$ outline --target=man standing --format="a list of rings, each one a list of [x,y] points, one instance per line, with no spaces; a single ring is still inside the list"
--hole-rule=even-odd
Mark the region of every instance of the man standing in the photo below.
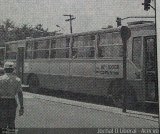
[[[20,116],[23,115],[24,111],[23,102],[23,95],[22,91],[21,82],[20,78],[19,78],[13,74],[14,70],[14,63],[12,62],[6,62],[4,65],[4,70],[5,74],[1,76],[0,77],[0,133],[5,130],[9,130],[14,131],[15,129],[15,120],[16,114],[17,102],[15,96],[18,95],[18,99],[20,104],[20,108],[19,113]]]

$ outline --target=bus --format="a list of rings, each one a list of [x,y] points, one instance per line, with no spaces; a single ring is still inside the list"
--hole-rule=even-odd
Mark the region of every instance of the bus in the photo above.
[[[95,31],[62,35],[52,36],[37,38],[28,38],[24,40],[8,42],[5,43],[6,51],[5,56],[5,60],[16,61],[18,48],[23,46],[24,50],[24,84],[28,84],[32,92],[38,92],[40,88],[52,90],[56,90],[67,91],[75,93],[81,93],[99,96],[107,96],[111,95],[114,99],[117,106],[121,105],[121,101],[123,97],[123,50],[123,46],[120,31],[120,27],[115,28],[111,28]],[[131,31],[131,36],[127,42],[127,85],[126,83],[127,91],[127,100],[128,104],[143,104],[147,101],[156,102],[158,101],[157,74],[157,51],[155,26],[155,22],[140,22],[132,23],[128,25]]]

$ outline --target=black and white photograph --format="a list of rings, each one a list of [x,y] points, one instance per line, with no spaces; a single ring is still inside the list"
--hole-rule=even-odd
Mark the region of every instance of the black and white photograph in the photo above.
[[[160,4],[159,0],[7,0],[0,0],[0,134],[159,134],[160,122],[159,112],[160,100],[159,78],[160,70]]]

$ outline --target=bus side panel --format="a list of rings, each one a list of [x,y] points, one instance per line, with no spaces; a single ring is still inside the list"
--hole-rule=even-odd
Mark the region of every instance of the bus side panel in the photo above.
[[[30,61],[25,61],[24,66],[24,73],[28,73],[28,74],[32,73],[37,74],[41,73],[44,74],[49,74],[49,65],[50,67],[48,60],[38,60],[34,61],[36,60],[32,60]]]
[[[122,60],[104,60],[98,59],[100,60],[75,60],[71,61],[70,66],[70,75],[73,76],[92,77],[103,78],[122,78],[123,76],[123,69]]]
[[[72,62],[71,60],[70,67],[70,74],[71,76],[75,76],[90,77],[95,77],[95,60],[73,60]]]
[[[123,78],[123,63],[122,59],[117,60],[113,59],[109,59],[111,60],[96,60],[95,73],[96,77],[105,78],[112,79]]]
[[[49,63],[49,74],[54,75],[63,75],[68,76],[69,74],[69,67],[70,61],[68,60],[64,60],[66,59],[62,60],[64,59],[60,60],[50,60]]]
[[[82,93],[91,95],[106,96],[108,95],[108,91],[110,84],[112,80],[112,79],[97,78],[91,77],[73,76],[55,75],[37,74],[37,76],[41,84],[40,86],[45,89],[45,88],[51,91],[53,90],[57,91],[55,90],[67,91],[75,93]],[[45,84],[42,83],[46,82],[45,83]]]
[[[128,80],[128,84],[130,85],[131,89],[135,94],[137,98],[136,98],[138,102],[142,102],[145,101],[145,97],[144,84],[142,80]]]

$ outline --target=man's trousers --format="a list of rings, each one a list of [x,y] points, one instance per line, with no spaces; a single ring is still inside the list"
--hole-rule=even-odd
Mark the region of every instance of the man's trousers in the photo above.
[[[0,128],[5,128],[14,129],[15,127],[15,121],[16,113],[17,103],[15,99],[5,98],[0,98]]]

